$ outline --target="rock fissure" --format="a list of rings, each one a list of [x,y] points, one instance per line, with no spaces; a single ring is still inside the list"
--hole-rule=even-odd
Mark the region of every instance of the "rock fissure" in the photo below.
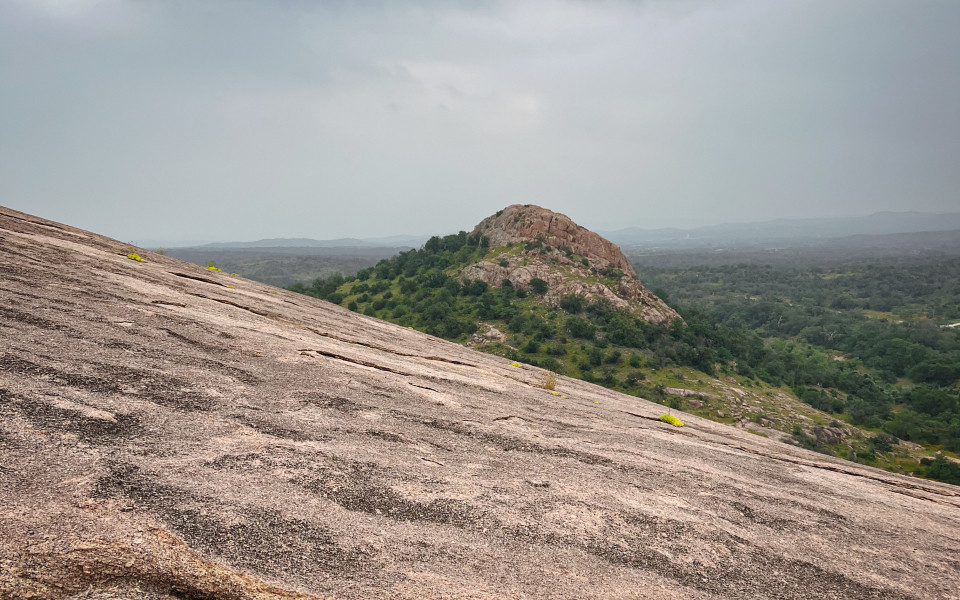
[[[319,336],[349,344],[368,348],[402,357],[414,358],[476,368],[480,367],[475,364],[439,356],[429,356],[411,353],[406,353],[381,345],[348,338],[301,324],[283,320],[279,321],[293,325],[299,328]]]
[[[205,283],[215,285],[222,287],[226,287],[224,284],[208,278],[179,272],[171,272],[172,275],[182,278],[188,279]]]
[[[764,452],[741,445],[722,441],[716,441],[718,444],[751,454],[783,462],[832,471],[875,481],[889,485],[910,489],[915,489],[947,497],[960,497],[960,493],[953,493],[937,488],[920,484],[914,484],[902,481],[896,482],[879,475],[874,476],[861,472],[843,468],[839,466],[812,462],[786,456]],[[629,411],[619,411],[634,417],[659,422],[659,418],[640,414]],[[661,428],[668,433],[687,436],[697,438],[697,435],[671,428]],[[934,499],[916,495],[914,497],[923,499],[933,502],[938,502]],[[960,507],[960,504],[950,504]]]
[[[250,312],[259,316],[270,317],[271,313],[242,305],[233,301],[221,298],[210,297],[199,293],[190,293],[190,295],[228,305]]]

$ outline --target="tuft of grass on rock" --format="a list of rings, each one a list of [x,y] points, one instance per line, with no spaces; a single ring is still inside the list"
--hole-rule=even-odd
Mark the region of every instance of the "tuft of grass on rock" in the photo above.
[[[556,375],[552,372],[548,371],[544,371],[541,375],[541,379],[539,383],[539,387],[551,391],[555,390],[556,386]]]

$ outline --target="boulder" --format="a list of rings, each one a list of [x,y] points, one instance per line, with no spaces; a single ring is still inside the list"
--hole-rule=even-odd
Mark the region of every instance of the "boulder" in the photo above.
[[[817,442],[826,445],[832,445],[841,443],[844,437],[841,429],[834,427],[830,427],[814,426],[811,430]]]

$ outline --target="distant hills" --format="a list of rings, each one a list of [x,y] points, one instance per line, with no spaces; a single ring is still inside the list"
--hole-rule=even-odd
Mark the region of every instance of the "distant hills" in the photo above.
[[[262,249],[277,248],[301,250],[307,248],[408,248],[419,247],[428,240],[428,236],[403,235],[395,235],[386,237],[364,238],[341,238],[326,240],[320,240],[309,238],[270,238],[253,241],[215,242],[192,240],[186,241],[142,240],[133,241],[136,245],[146,248],[164,247],[164,248],[220,250],[249,249]]]
[[[625,253],[636,268],[649,267],[687,268],[695,266],[710,266],[748,264],[761,264],[797,267],[854,264],[868,264],[880,262],[905,264],[928,261],[934,258],[960,257],[960,230],[871,235],[860,234],[848,236],[818,239],[811,238],[782,240],[777,244],[701,245],[646,246],[642,245],[624,246]]]
[[[854,236],[872,236],[909,233],[960,230],[960,212],[934,213],[908,212],[879,212],[867,216],[845,217],[827,217],[784,219],[747,223],[733,223],[714,225],[691,229],[666,228],[660,229],[645,229],[634,227],[603,233],[606,238],[622,246],[639,246],[653,248],[740,247],[762,245],[784,246],[786,242],[793,244],[805,242],[812,243],[829,239]]]
[[[381,259],[392,257],[401,252],[421,247],[428,238],[421,236],[398,235],[387,237],[362,239],[344,238],[329,240],[318,240],[306,238],[276,238],[247,242],[232,242],[210,243],[188,247],[169,247],[164,251],[167,255],[203,266],[212,263],[229,272],[272,285],[285,286],[297,282],[307,282],[336,273],[351,275],[362,269],[373,265]]]
[[[265,239],[249,242],[226,242],[205,244],[199,247],[206,249],[229,249],[298,248],[372,248],[395,247],[418,247],[427,241],[428,236],[395,235],[395,236],[362,239],[354,238],[343,238],[328,240],[318,240],[307,238],[275,238]]]
[[[879,212],[864,216],[838,217],[786,218],[765,221],[727,223],[687,229],[679,228],[650,228],[630,227],[612,231],[598,231],[604,238],[624,247],[674,248],[766,246],[798,242],[815,243],[822,240],[855,236],[872,236],[924,232],[941,232],[960,229],[960,212],[928,213],[914,212]],[[342,238],[322,240],[310,238],[270,238],[251,241],[222,242],[138,240],[133,243],[145,248],[163,247],[167,248],[215,250],[259,249],[272,253],[293,254],[311,254],[309,248],[340,249],[373,248],[420,248],[430,236],[400,234],[391,236],[366,238]]]
[[[202,246],[190,248],[169,248],[165,252],[168,256],[203,266],[212,263],[225,271],[238,274],[244,277],[272,285],[285,286],[298,282],[309,282],[319,277],[327,277],[335,273],[355,274],[358,270],[372,266],[380,260],[394,256],[400,252],[410,250],[410,246],[359,247],[355,246],[331,247],[309,246],[218,247]]]

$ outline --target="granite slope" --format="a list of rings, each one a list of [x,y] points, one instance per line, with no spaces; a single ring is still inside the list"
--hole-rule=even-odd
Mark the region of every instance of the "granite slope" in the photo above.
[[[350,598],[960,598],[960,488],[904,477],[806,451],[689,415],[681,429],[657,421],[663,407],[576,380],[558,378],[557,395],[538,387],[540,372],[322,302],[174,260],[90,233],[0,207],[0,598],[147,599]]]

